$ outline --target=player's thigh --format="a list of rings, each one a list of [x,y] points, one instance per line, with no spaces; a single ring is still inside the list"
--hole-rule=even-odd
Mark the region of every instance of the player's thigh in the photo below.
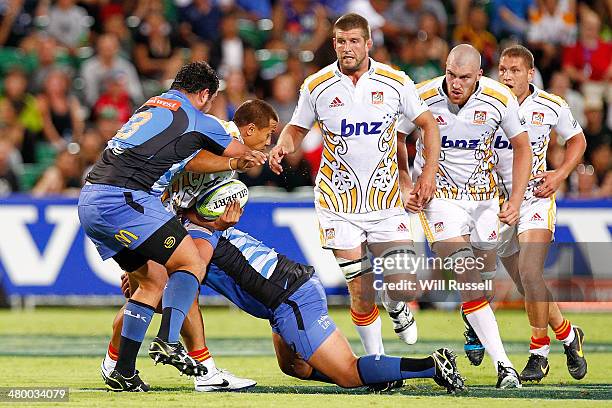
[[[470,229],[470,240],[473,247],[482,250],[493,250],[497,248],[499,241],[499,200],[496,198],[493,199],[473,202],[469,212],[471,224]]]
[[[307,362],[318,371],[324,374],[334,381],[339,386],[348,388],[362,386],[357,367],[357,358],[353,352],[346,338],[338,328],[318,347]]]
[[[469,226],[469,215],[466,209],[467,203],[463,201],[440,198],[434,198],[423,211],[419,213],[419,218],[427,239],[432,248],[439,256],[443,256],[444,248],[439,248],[438,243],[448,243],[462,241],[464,236],[469,235],[470,231]]]
[[[326,249],[352,251],[356,248],[361,248],[366,239],[365,231],[360,227],[351,221],[346,215],[332,212],[326,209],[316,208],[317,217],[319,223],[321,246]]]

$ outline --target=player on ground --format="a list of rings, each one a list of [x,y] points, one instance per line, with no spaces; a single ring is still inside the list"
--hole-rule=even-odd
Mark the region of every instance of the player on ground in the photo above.
[[[523,119],[519,116],[518,103],[510,90],[492,79],[482,76],[479,53],[470,45],[462,44],[452,49],[446,62],[446,75],[417,85],[421,97],[429,107],[439,124],[442,147],[435,196],[420,215],[424,231],[436,255],[453,263],[456,279],[462,282],[481,283],[480,271],[484,279],[489,277],[495,266],[481,260],[495,258],[498,236],[498,220],[512,225],[518,221],[518,213],[531,169],[531,150]],[[497,388],[520,387],[520,379],[505,352],[494,315],[482,290],[463,290],[461,294],[463,303],[462,309],[492,359],[498,374]],[[499,213],[496,182],[492,170],[494,163],[493,143],[495,131],[500,127],[505,130],[513,147],[514,191]],[[415,175],[419,175],[424,162],[424,153],[421,141],[419,140],[415,162]]]
[[[586,148],[586,140],[581,128],[573,116],[567,103],[561,98],[539,89],[531,83],[534,73],[534,57],[528,49],[519,44],[505,49],[501,55],[498,68],[500,81],[511,89],[518,99],[521,111],[526,120],[534,157],[531,176],[521,208],[518,224],[514,226],[503,225],[500,231],[500,245],[498,252],[502,262],[525,296],[525,306],[531,328],[530,356],[521,376],[522,381],[539,381],[547,375],[549,370],[548,357],[550,342],[548,335],[548,324],[554,330],[557,339],[563,343],[569,372],[574,379],[581,379],[586,375],[587,365],[582,349],[584,334],[581,328],[572,325],[561,313],[556,303],[551,298],[543,277],[545,261],[550,243],[553,239],[556,215],[555,192],[581,160]],[[501,199],[506,200],[511,196],[513,188],[513,175],[510,160],[512,153],[504,133],[501,129],[496,135],[495,148],[497,159],[495,170],[498,176]],[[546,171],[546,154],[552,129],[566,144],[565,158],[560,168],[550,171]]]
[[[171,184],[161,196],[161,201],[169,213],[176,214],[193,205],[197,196],[222,181],[233,178],[236,169],[244,169],[251,165],[250,161],[229,159],[215,155],[207,151],[200,151],[189,165],[197,164],[200,169],[205,169],[211,173],[199,174],[186,171],[176,175]],[[278,122],[278,115],[270,105],[260,100],[249,100],[240,105],[235,113],[233,122],[218,121],[219,123],[231,137],[244,142],[246,146],[256,152],[262,152],[269,144]],[[236,390],[255,385],[255,381],[239,378],[226,371],[217,369],[207,349],[203,347],[189,348],[189,355],[204,366],[207,372],[196,375],[194,379],[196,391]],[[149,268],[146,275],[136,272],[129,275],[140,283],[138,290],[135,295],[148,297],[154,307],[161,299],[160,285],[156,285],[155,275],[151,270],[153,263],[149,261]],[[119,337],[113,337],[115,344],[111,342],[101,370],[108,388],[114,391],[125,391],[124,384],[117,380],[108,367],[115,367],[114,358]],[[229,205],[225,214],[214,222],[206,223],[211,230],[227,228],[238,220],[241,210],[238,204]],[[202,250],[203,261],[208,265],[214,249],[209,244],[207,248]],[[114,320],[122,320],[124,315],[132,317],[122,309]],[[208,242],[203,242],[200,247],[205,247]],[[190,317],[201,320],[201,316]],[[201,335],[203,344],[203,332]]]
[[[339,18],[334,25],[333,42],[338,60],[306,79],[301,88],[299,101],[290,123],[284,129],[270,155],[270,169],[279,174],[282,170],[281,162],[284,156],[295,151],[316,120],[323,134],[324,149],[315,187],[315,205],[320,227],[322,246],[332,250],[348,284],[351,302],[351,315],[367,354],[384,353],[381,331],[381,322],[376,305],[372,271],[367,249],[376,257],[414,256],[409,217],[403,206],[411,193],[419,205],[428,200],[434,192],[439,148],[438,128],[431,114],[416,92],[413,82],[403,73],[368,57],[372,42],[368,23],[362,16],[350,13]],[[428,159],[421,176],[413,188],[407,172],[407,161],[396,159],[406,145],[398,142],[397,129],[402,122],[415,124],[423,129]],[[387,291],[381,295],[385,307],[392,319],[395,331],[403,341],[412,345],[417,339],[417,327],[405,301],[413,294]],[[396,268],[386,270],[385,281],[399,280],[404,272]]]
[[[178,341],[179,333],[184,317],[195,298],[206,268],[191,237],[175,217],[164,209],[159,197],[175,173],[189,166],[188,162],[202,149],[232,157],[250,153],[249,149],[231,138],[216,119],[203,114],[209,107],[216,94],[219,82],[215,73],[204,61],[186,65],[180,69],[170,91],[148,100],[115,135],[87,177],[79,199],[78,214],[83,227],[96,246],[103,259],[113,258],[126,271],[137,271],[146,277],[147,260],[152,260],[166,267],[169,277],[165,291],[162,320],[158,334],[149,351],[159,355],[162,362],[174,365],[186,374],[199,374],[200,365],[184,351]],[[143,295],[134,297],[126,307],[125,313],[131,317],[123,327],[117,367],[114,372],[117,381],[126,384],[142,383],[135,369],[135,359],[157,303]],[[195,164],[191,170],[200,171]]]

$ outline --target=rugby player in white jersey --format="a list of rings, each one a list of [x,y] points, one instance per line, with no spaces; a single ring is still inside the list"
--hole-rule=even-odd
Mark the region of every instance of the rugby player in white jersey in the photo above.
[[[350,13],[340,17],[334,25],[333,42],[338,60],[306,79],[301,88],[299,101],[290,123],[286,125],[270,155],[270,168],[277,173],[282,172],[282,157],[295,151],[316,121],[323,134],[324,149],[315,187],[315,206],[319,222],[322,247],[331,249],[347,281],[351,300],[351,315],[367,354],[383,354],[381,322],[375,302],[374,279],[367,251],[384,260],[390,259],[392,266],[398,256],[406,258],[414,255],[409,216],[404,207],[411,198],[417,206],[430,199],[434,191],[440,142],[437,125],[427,107],[419,97],[411,79],[403,73],[368,57],[372,43],[368,21],[356,14]],[[408,176],[406,160],[396,159],[406,145],[397,141],[402,122],[422,127],[428,159],[421,176],[413,186]],[[403,291],[384,291],[381,295],[383,303],[393,322],[395,331],[403,341],[412,345],[417,339],[417,331],[413,316],[405,302],[414,295]],[[383,271],[385,283],[410,279],[409,272],[396,266]]]
[[[446,63],[446,75],[417,85],[419,93],[435,117],[440,127],[441,151],[435,196],[420,214],[425,233],[436,255],[453,264],[456,280],[467,283],[479,283],[494,271],[495,250],[498,242],[498,221],[511,225],[518,221],[520,207],[530,172],[532,154],[524,122],[519,113],[517,100],[508,88],[489,78],[482,76],[480,54],[471,45],[461,44],[451,50]],[[462,310],[492,359],[498,374],[497,388],[521,387],[520,379],[505,352],[493,312],[483,290],[461,290]],[[495,131],[500,127],[506,132],[513,147],[514,190],[499,212],[496,181],[492,170],[494,155],[492,147]],[[424,160],[424,151],[419,140],[414,174],[419,176]]]
[[[497,252],[502,262],[525,297],[525,306],[531,328],[530,356],[521,376],[522,381],[539,381],[547,375],[549,370],[548,357],[550,342],[547,325],[552,328],[558,340],[563,343],[570,375],[577,380],[586,376],[587,365],[582,348],[584,334],[581,328],[572,325],[561,313],[557,305],[551,298],[543,277],[545,260],[554,234],[556,217],[555,192],[581,160],[586,148],[586,140],[581,128],[573,116],[568,105],[562,98],[539,89],[531,83],[534,73],[534,57],[528,49],[519,44],[505,49],[501,55],[498,68],[500,81],[511,89],[518,99],[521,111],[526,120],[534,156],[531,176],[521,208],[519,222],[514,226],[503,225],[500,230],[500,245]],[[498,130],[494,146],[497,158],[495,169],[497,173],[501,200],[507,200],[513,191],[513,175],[510,163],[512,152],[503,130]],[[554,170],[546,171],[546,155],[552,129],[565,144],[565,157],[561,166]]]

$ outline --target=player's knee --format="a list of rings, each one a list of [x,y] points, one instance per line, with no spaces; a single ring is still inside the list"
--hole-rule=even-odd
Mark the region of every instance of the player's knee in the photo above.
[[[336,257],[336,260],[347,282],[350,282],[359,277],[363,275],[372,271],[372,266],[368,257],[364,256],[365,257],[355,260],[351,260],[341,257]]]
[[[456,250],[446,257],[444,264],[452,269],[455,273],[460,275],[464,273],[475,269],[478,267],[477,260],[473,251],[471,247],[464,247]]]

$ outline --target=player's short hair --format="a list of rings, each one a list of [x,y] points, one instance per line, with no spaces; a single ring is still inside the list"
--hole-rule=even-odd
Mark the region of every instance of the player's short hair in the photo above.
[[[517,44],[506,48],[502,52],[500,57],[511,57],[522,58],[525,63],[529,69],[533,69],[535,66],[534,61],[534,57],[531,51],[525,47],[521,45]]]
[[[257,99],[253,100],[247,100],[238,107],[233,118],[234,123],[239,127],[245,126],[252,122],[255,126],[259,129],[267,128],[270,124],[270,120],[279,121],[278,114],[270,104],[262,100]]]
[[[208,88],[210,94],[212,95],[217,92],[219,85],[219,79],[216,73],[206,61],[197,61],[185,65],[180,68],[171,86],[171,89],[180,90],[190,93],[197,93]]]
[[[333,28],[334,38],[337,30],[347,31],[353,29],[358,28],[362,30],[365,40],[369,40],[371,38],[371,34],[370,27],[368,22],[365,18],[358,14],[354,13],[347,13],[338,18],[334,24]]]

